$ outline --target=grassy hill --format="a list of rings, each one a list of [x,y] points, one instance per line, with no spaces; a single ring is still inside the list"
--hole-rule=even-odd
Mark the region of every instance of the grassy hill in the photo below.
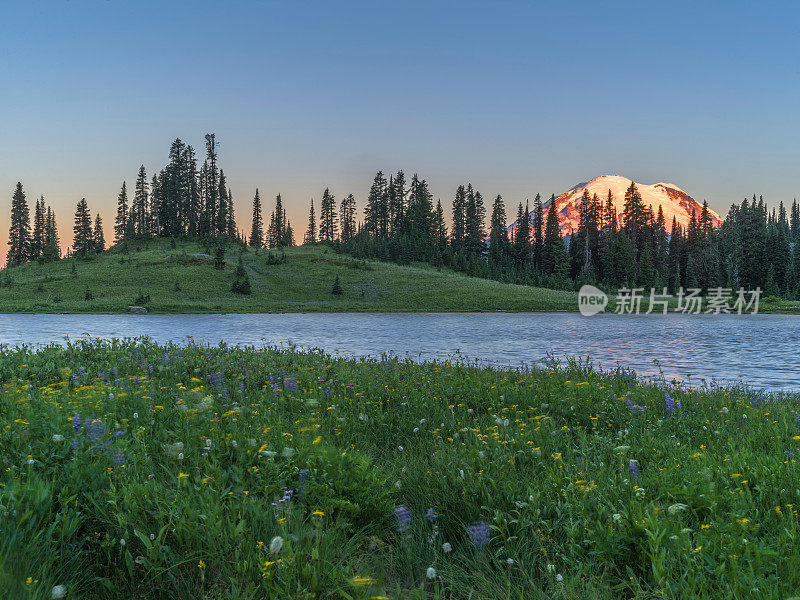
[[[534,311],[576,310],[578,297],[573,293],[494,282],[424,265],[402,266],[374,261],[359,261],[322,247],[291,248],[286,251],[286,263],[272,264],[266,251],[247,251],[242,258],[251,281],[252,294],[248,296],[233,294],[231,287],[238,258],[238,248],[228,250],[225,270],[217,270],[212,259],[194,255],[206,253],[201,245],[191,242],[180,242],[174,249],[168,241],[152,240],[126,253],[111,251],[88,260],[63,260],[49,264],[31,263],[5,270],[0,278],[0,312],[48,312],[115,313],[128,312],[130,305],[144,305],[151,312],[163,313],[224,312],[385,312]],[[338,275],[343,292],[340,296],[332,294],[333,282]]]

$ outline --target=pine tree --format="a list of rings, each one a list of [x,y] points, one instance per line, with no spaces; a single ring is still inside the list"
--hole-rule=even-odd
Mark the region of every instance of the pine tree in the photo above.
[[[224,172],[220,170],[218,179],[217,204],[217,208],[215,214],[215,229],[216,235],[222,236],[226,236],[228,232],[229,212],[229,201],[227,191],[227,184]]]
[[[249,244],[252,247],[259,248],[263,247],[264,243],[262,208],[258,188],[256,189],[253,201],[252,218],[252,223]]]
[[[139,237],[145,236],[148,231],[148,202],[149,190],[148,181],[146,175],[145,167],[141,165],[139,171],[137,178],[133,203],[131,208],[130,221],[132,225],[133,234]]]
[[[372,238],[385,237],[388,233],[388,212],[387,183],[382,172],[380,170],[375,176],[368,195],[366,205],[364,209],[364,227],[366,231]],[[345,201],[343,201],[343,209]],[[344,239],[344,231],[342,235]]]
[[[441,254],[444,253],[448,246],[448,233],[441,201],[440,198],[437,202],[433,226],[435,242]]]
[[[94,251],[98,253],[105,251],[105,242],[103,228],[102,223],[102,219],[99,213],[95,217],[93,234],[92,236],[94,244]]]
[[[320,213],[320,241],[325,242],[334,242],[337,237],[337,225],[335,199],[327,187],[323,194]]]
[[[517,264],[520,269],[524,271],[531,265],[532,259],[532,255],[530,219],[530,212],[527,200],[525,207],[520,203],[518,207],[517,218],[517,224],[514,235],[514,252]]]
[[[285,211],[282,205],[282,199],[279,193],[276,198],[276,207],[271,216],[267,234],[269,248],[275,248],[285,246],[285,230],[286,220]]]
[[[389,227],[391,233],[396,234],[402,230],[406,214],[406,200],[405,177],[404,173],[401,169],[394,177],[390,177],[390,181],[387,190],[388,201]]]
[[[8,244],[10,247],[7,256],[7,266],[19,265],[29,260],[30,256],[30,219],[29,210],[22,184],[18,182],[12,198],[11,213],[11,221],[9,231],[9,240]]]
[[[36,260],[41,259],[44,247],[46,208],[44,199],[42,196],[35,204],[33,224],[33,229],[30,246],[30,260]]]
[[[489,249],[488,255],[489,267],[497,273],[504,267],[509,254],[509,243],[507,234],[506,213],[502,198],[499,194],[493,204],[490,222]]]
[[[120,243],[125,239],[128,228],[128,220],[129,212],[126,185],[124,181],[121,190],[118,196],[117,209],[114,228],[115,236],[115,243]]]
[[[339,213],[340,227],[340,236],[342,243],[346,243],[356,235],[356,222],[355,218],[356,210],[356,202],[353,194],[350,194],[342,200]],[[382,235],[379,228],[379,235]],[[388,220],[385,222],[388,224]]]
[[[45,221],[45,231],[43,252],[42,257],[44,261],[53,261],[60,259],[60,242],[57,230],[55,215],[52,209],[48,206]]]
[[[474,192],[470,183],[468,184],[466,192],[465,217],[465,235],[464,244],[467,255],[473,258],[480,257],[483,253],[485,248],[484,241],[485,231],[484,233],[485,210],[480,192]]]
[[[563,239],[560,233],[560,224],[556,209],[555,199],[551,199],[548,210],[543,243],[542,271],[547,275],[551,277],[552,281],[561,283],[565,279],[569,269],[569,256]]]
[[[74,220],[73,233],[73,244],[72,249],[74,255],[82,257],[87,255],[93,252],[95,248],[93,238],[92,221],[86,200],[83,197],[77,204]]]
[[[228,188],[227,193],[227,236],[231,239],[235,239],[237,236],[237,230],[235,218],[234,203],[232,193],[230,188]]]
[[[541,271],[543,266],[544,244],[544,210],[540,195],[537,193],[534,202],[534,209],[533,228],[532,232],[533,238],[533,254],[536,268]],[[555,205],[555,196],[551,194],[550,205]]]
[[[308,224],[306,232],[303,243],[312,245],[317,243],[317,230],[315,213],[314,209],[313,198],[312,198],[310,207]]]
[[[453,253],[456,254],[463,251],[465,236],[465,219],[466,197],[466,188],[461,184],[457,189],[452,208],[452,221],[451,246]]]
[[[217,146],[215,134],[211,133],[205,135],[207,156],[206,161],[206,168],[204,186],[205,195],[204,202],[204,214],[202,219],[207,229],[204,233],[213,237],[217,234],[217,218],[219,187],[219,173],[217,167]]]

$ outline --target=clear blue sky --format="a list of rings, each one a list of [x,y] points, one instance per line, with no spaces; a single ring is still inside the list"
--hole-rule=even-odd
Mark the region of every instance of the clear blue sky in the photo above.
[[[457,184],[470,180],[486,197],[501,193],[511,207],[537,194],[557,193],[600,174],[618,173],[644,183],[670,181],[721,212],[746,195],[762,193],[769,202],[790,201],[798,192],[800,101],[798,42],[799,4],[789,3],[723,2],[575,2],[571,3],[471,2],[115,2],[15,2],[4,5],[0,53],[0,189],[9,202],[15,181],[22,180],[31,201],[42,193],[58,211],[62,238],[69,244],[74,203],[83,196],[111,228],[116,194],[124,178],[131,184],[142,162],[150,174],[165,163],[170,142],[178,136],[202,151],[203,133],[213,130],[220,141],[221,162],[234,194],[240,227],[246,226],[255,187],[270,203],[281,191],[297,233],[304,231],[308,202],[329,185],[337,199],[352,191],[361,207],[376,170],[418,172],[448,208]],[[0,240],[4,249],[9,209],[0,210]]]

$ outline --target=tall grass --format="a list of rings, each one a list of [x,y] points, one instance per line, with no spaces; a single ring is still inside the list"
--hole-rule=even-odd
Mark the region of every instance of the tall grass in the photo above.
[[[499,370],[471,363],[336,359],[321,352],[186,345],[159,346],[147,340],[85,341],[63,347],[5,349],[0,354],[0,586],[5,598],[48,599],[65,589],[68,598],[643,598],[786,598],[800,588],[800,546],[797,542],[800,501],[796,456],[800,448],[795,398],[770,399],[741,387],[686,389],[649,384],[622,370],[600,373],[579,362],[530,371]]]

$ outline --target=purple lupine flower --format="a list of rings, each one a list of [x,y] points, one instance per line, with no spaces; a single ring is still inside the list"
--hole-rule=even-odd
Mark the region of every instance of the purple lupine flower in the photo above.
[[[79,414],[77,414],[73,417],[72,422],[72,426],[75,434],[77,434],[81,424],[81,418]]]
[[[117,466],[120,466],[124,464],[125,460],[124,454],[121,450],[117,450],[114,455],[114,461]]]
[[[409,509],[405,506],[399,506],[394,509],[394,514],[397,524],[398,531],[402,532],[406,532],[409,528],[411,521],[411,513]]]
[[[666,391],[664,392],[665,398],[665,405],[666,411],[668,416],[671,416],[676,409],[679,411],[681,410],[681,405],[680,401],[675,401]]]
[[[426,514],[426,518],[431,521],[432,521],[438,518],[438,513],[437,515],[433,507],[427,509]]]
[[[89,440],[93,442],[98,442],[102,438],[105,433],[105,426],[101,421],[97,419],[93,419],[86,427],[86,435]]]
[[[491,529],[489,524],[484,521],[476,521],[465,526],[471,542],[477,547],[484,547],[490,542],[491,534]]]
[[[640,473],[638,466],[638,464],[636,460],[630,460],[628,467],[631,472],[632,477],[636,478],[639,477]]]

